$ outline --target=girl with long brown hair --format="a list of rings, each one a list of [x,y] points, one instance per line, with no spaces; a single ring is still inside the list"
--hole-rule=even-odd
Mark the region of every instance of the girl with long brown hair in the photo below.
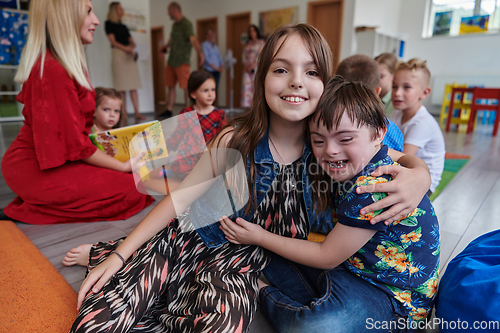
[[[218,223],[206,224],[200,223],[208,215],[215,217],[215,223],[225,209],[221,202],[227,188],[212,187],[204,194],[189,192],[189,188],[214,171],[213,149],[231,149],[241,154],[246,171],[251,200],[234,214],[264,227],[269,231],[283,236],[306,239],[310,224],[318,220],[313,208],[308,177],[307,160],[312,152],[305,136],[306,118],[313,113],[332,70],[331,52],[323,37],[315,28],[306,24],[282,26],[271,35],[263,49],[256,75],[256,88],[251,112],[234,121],[210,144],[207,151],[181,185],[154,208],[126,239],[114,242],[84,245],[70,251],[64,260],[66,265],[78,264],[89,265],[89,272],[80,289],[78,303],[80,313],[71,332],[133,332],[137,329],[150,332],[178,331],[245,332],[256,310],[257,278],[269,261],[269,255],[261,247],[233,245],[226,241]],[[405,207],[412,204],[410,200],[400,200],[411,191],[406,190],[385,201],[390,205],[395,200]],[[428,183],[425,165],[422,177],[418,172],[419,182]],[[176,214],[186,206],[190,206],[188,213]],[[420,188],[416,191],[423,196],[427,188]],[[413,184],[404,184],[412,187],[411,196],[415,196]],[[388,171],[403,172],[397,168]],[[395,215],[391,210],[387,216]]]

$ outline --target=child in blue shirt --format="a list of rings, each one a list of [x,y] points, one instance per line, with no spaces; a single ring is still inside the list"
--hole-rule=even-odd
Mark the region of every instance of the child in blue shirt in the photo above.
[[[361,208],[385,197],[387,193],[357,194],[357,186],[387,182],[391,176],[371,177],[371,172],[380,166],[395,164],[387,154],[387,147],[382,145],[387,125],[381,101],[373,91],[360,83],[348,82],[337,76],[330,81],[309,124],[310,138],[316,161],[322,171],[313,175],[312,189],[319,195],[314,197],[318,208],[323,210],[332,205],[337,214],[338,222],[322,243],[282,237],[271,233],[261,227],[238,218],[235,224],[225,217],[221,220],[221,226],[229,241],[239,244],[252,244],[261,246],[299,264],[307,288],[319,290],[320,297],[313,299],[305,305],[289,297],[273,287],[261,284],[261,298],[263,310],[279,331],[300,331],[302,322],[317,323],[316,331],[360,332],[366,330],[378,323],[386,323],[387,329],[404,327],[413,332],[432,309],[437,287],[439,263],[439,226],[434,210],[426,195],[414,211],[389,226],[382,224],[372,225],[368,221],[383,210],[364,215],[360,215]],[[301,266],[307,265],[318,269]]]

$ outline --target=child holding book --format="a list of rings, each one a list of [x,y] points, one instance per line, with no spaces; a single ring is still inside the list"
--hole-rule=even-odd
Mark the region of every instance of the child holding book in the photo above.
[[[97,133],[111,130],[115,128],[122,127],[127,125],[127,116],[124,112],[122,107],[123,103],[122,96],[119,92],[114,89],[108,88],[99,87],[95,88],[96,94],[96,107],[94,115],[94,124],[91,130],[91,133]]]
[[[154,201],[152,197],[138,192],[133,178],[131,161],[122,162],[107,155],[92,144],[88,135],[93,124],[95,109],[95,92],[90,83],[84,49],[84,45],[92,43],[95,30],[99,23],[90,0],[61,1],[49,0],[32,0],[30,4],[29,25],[30,29],[27,42],[23,50],[19,67],[15,80],[24,85],[16,100],[25,105],[22,112],[25,119],[18,135],[3,156],[1,170],[7,184],[17,196],[4,210],[2,219],[8,218],[31,224],[41,224],[100,221],[105,220],[124,220],[136,214]]]
[[[430,195],[434,192],[440,181],[444,169],[445,151],[445,147],[444,138],[439,125],[435,118],[430,114],[422,102],[431,92],[429,85],[431,75],[425,61],[417,59],[412,59],[407,62],[400,63],[397,68],[394,76],[392,90],[392,102],[396,110],[395,110],[390,119],[402,130],[404,138],[403,153],[409,155],[415,155],[427,163],[431,176],[431,186],[427,194]]]
[[[193,122],[188,115],[182,116],[178,118],[178,126],[168,141],[168,145],[169,153],[173,150],[179,151],[176,158],[168,167],[174,174],[183,178],[191,171],[198,161],[200,157],[200,153],[204,151],[206,146],[227,124],[225,113],[223,110],[213,106],[216,96],[216,85],[215,80],[209,72],[202,70],[192,72],[188,80],[188,93],[193,106],[182,109],[179,114],[180,115],[195,111],[204,137],[204,142],[201,142],[199,135],[195,135],[200,131],[192,127],[198,126],[198,122]]]
[[[414,211],[389,226],[382,224],[372,225],[368,221],[383,209],[363,216],[360,212],[361,207],[386,197],[387,193],[357,194],[356,189],[361,185],[383,183],[390,181],[390,176],[384,175],[377,177],[370,176],[374,169],[383,165],[394,165],[393,161],[387,154],[388,148],[382,145],[387,123],[380,99],[372,90],[358,83],[348,82],[336,76],[328,84],[309,125],[311,143],[316,161],[324,172],[315,173],[312,185],[317,196],[312,197],[319,208],[325,210],[329,205],[334,207],[338,217],[338,222],[322,243],[283,237],[269,232],[264,228],[239,218],[234,223],[225,216],[221,221],[221,228],[232,243],[258,245],[299,264],[296,270],[304,282],[304,290],[318,290],[320,294],[306,305],[298,302],[275,288],[261,284],[261,298],[263,310],[271,321],[280,332],[307,331],[304,323],[315,325],[310,331],[361,332],[369,329],[370,322],[404,324],[412,330],[432,309],[437,288],[439,261],[439,225],[432,206],[426,195]]]

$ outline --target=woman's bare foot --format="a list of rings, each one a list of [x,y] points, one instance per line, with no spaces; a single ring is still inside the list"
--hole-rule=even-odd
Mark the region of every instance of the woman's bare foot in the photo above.
[[[63,260],[62,263],[66,266],[80,265],[81,266],[87,266],[89,262],[89,255],[92,244],[83,244],[75,248],[71,249],[66,255]]]

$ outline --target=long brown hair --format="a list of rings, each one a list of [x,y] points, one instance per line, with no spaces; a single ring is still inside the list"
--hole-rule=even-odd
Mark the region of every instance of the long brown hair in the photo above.
[[[264,82],[270,66],[276,55],[288,37],[295,34],[299,35],[308,49],[314,61],[320,78],[326,84],[331,76],[333,68],[332,54],[327,42],[316,28],[307,24],[297,24],[295,25],[284,25],[271,34],[259,55],[258,64],[254,81],[254,92],[250,111],[230,122],[228,126],[233,126],[233,130],[226,132],[233,134],[227,146],[237,150],[242,154],[245,164],[250,160],[250,168],[247,179],[252,199],[247,206],[247,213],[249,213],[252,206],[256,207],[256,168],[254,151],[258,143],[264,136],[268,129],[268,120],[271,111],[266,101]]]

